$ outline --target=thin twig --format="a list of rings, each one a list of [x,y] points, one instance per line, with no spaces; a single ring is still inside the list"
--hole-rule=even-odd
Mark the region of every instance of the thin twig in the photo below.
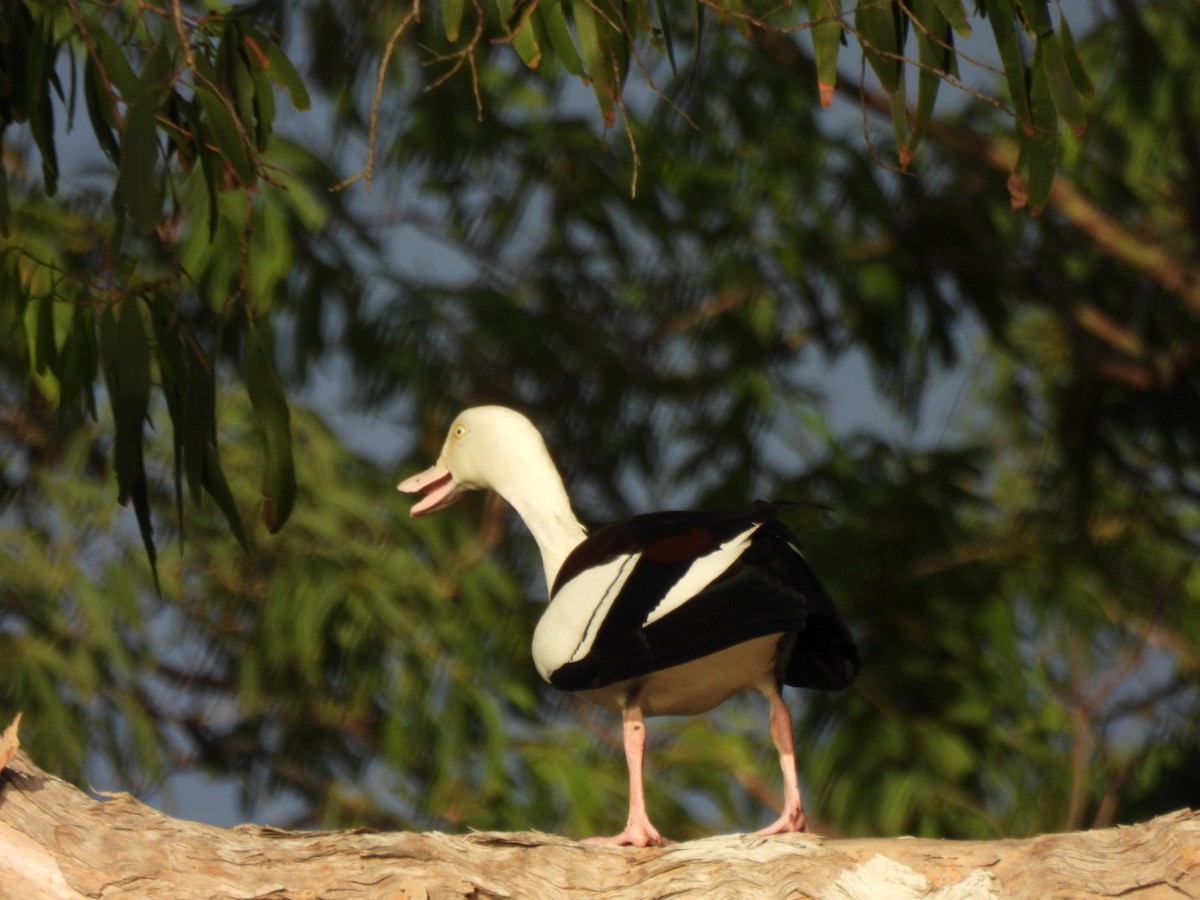
[[[172,8],[174,25],[184,56],[185,63],[188,70],[195,72],[195,61],[194,52],[183,23],[183,15],[180,0],[172,0]]]
[[[89,56],[95,65],[103,86],[118,130],[121,128],[123,119],[114,99],[115,94],[107,71],[103,64],[98,50],[84,22],[75,0],[67,0],[67,6],[74,22],[78,33],[86,48]]]
[[[420,21],[420,0],[415,0],[409,12],[397,25],[386,42],[383,55],[378,68],[376,86],[371,108],[368,136],[367,158],[364,168],[359,172],[332,187],[331,191],[339,191],[360,180],[366,180],[369,192],[372,187],[381,100],[388,64],[400,39],[411,23]]]

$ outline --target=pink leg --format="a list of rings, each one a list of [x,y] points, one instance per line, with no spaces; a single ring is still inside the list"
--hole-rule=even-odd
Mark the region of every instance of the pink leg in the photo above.
[[[784,789],[784,809],[778,820],[773,824],[757,832],[758,835],[771,835],[792,832],[803,832],[807,830],[807,820],[803,809],[797,774],[793,737],[793,725],[790,714],[776,685],[772,683],[762,692],[767,696],[770,706],[770,732],[780,757]]]
[[[640,707],[634,706],[623,710],[623,740],[629,775],[629,812],[626,826],[623,832],[613,837],[597,837],[584,840],[588,844],[607,844],[630,845],[638,847],[657,846],[666,843],[651,823],[646,812],[643,779],[643,761],[646,738],[646,728]]]

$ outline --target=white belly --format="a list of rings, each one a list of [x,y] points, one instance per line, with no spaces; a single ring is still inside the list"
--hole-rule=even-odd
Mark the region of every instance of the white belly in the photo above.
[[[757,638],[730,647],[705,657],[602,688],[580,691],[583,696],[605,707],[617,710],[636,703],[645,715],[693,715],[710,710],[738,691],[756,687],[766,679],[774,681],[778,646],[783,635],[775,634]]]

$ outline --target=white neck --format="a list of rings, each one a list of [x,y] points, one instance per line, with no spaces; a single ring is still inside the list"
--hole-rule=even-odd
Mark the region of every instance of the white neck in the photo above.
[[[571,508],[569,499],[557,471],[552,470],[533,485],[537,490],[519,490],[516,485],[494,486],[497,491],[516,511],[534,538],[542,557],[548,593],[567,555],[586,537],[586,531],[576,518]]]

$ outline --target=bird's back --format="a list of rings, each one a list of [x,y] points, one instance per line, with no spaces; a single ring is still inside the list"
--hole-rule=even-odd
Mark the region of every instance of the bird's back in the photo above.
[[[534,654],[540,670],[552,685],[570,691],[602,688],[708,656],[740,643],[773,634],[794,635],[788,659],[780,661],[780,677],[786,684],[833,691],[851,684],[860,668],[857,649],[835,606],[802,556],[795,536],[775,518],[775,505],[760,501],[742,509],[713,512],[668,512],[647,514],[595,531],[568,556],[554,582],[549,607],[535,635]]]

